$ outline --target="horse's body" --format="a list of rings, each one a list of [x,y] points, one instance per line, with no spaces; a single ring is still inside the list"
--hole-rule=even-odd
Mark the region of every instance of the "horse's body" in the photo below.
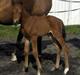
[[[28,67],[28,60],[29,46],[29,42],[31,39],[32,45],[32,49],[34,58],[35,58],[38,70],[38,75],[40,75],[41,65],[38,57],[37,42],[37,38],[40,36],[42,36],[46,34],[50,33],[50,36],[54,39],[56,40],[57,56],[56,61],[55,68],[59,68],[60,56],[62,49],[63,49],[65,61],[65,68],[64,72],[65,74],[69,71],[68,56],[68,48],[63,37],[62,30],[64,29],[62,29],[64,25],[62,21],[59,19],[53,16],[27,16],[25,11],[23,10],[22,18],[21,19],[22,29],[21,29],[23,34],[25,38],[24,52],[25,56],[25,65],[24,63],[25,67]]]

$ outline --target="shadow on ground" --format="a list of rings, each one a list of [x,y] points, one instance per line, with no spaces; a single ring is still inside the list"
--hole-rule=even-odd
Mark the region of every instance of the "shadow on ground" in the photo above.
[[[68,42],[75,46],[75,47],[80,48],[80,39],[78,38],[72,38],[74,39],[69,39]]]

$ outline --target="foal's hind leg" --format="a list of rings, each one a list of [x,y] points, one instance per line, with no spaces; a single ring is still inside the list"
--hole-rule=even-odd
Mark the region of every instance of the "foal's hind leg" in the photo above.
[[[60,46],[57,40],[55,39],[57,38],[54,38],[52,33],[51,31],[50,35],[53,41],[54,39],[55,43],[54,44],[57,51],[56,62],[54,66],[51,70],[51,71],[55,71],[54,70],[59,68],[60,60],[61,51],[61,47],[58,46]]]
[[[64,40],[62,36],[58,39],[58,40],[64,52],[64,57],[65,65],[64,74],[68,74],[67,73],[69,70],[69,66],[68,55],[68,51],[69,49]]]
[[[57,44],[55,44],[57,51],[56,62],[54,66],[51,70],[54,71],[55,69],[59,69],[60,59],[61,50],[59,48]]]
[[[35,37],[32,37],[32,45],[33,55],[36,61],[38,72],[37,70],[37,75],[40,75],[41,65],[40,61],[39,60],[38,52],[37,47],[37,37],[33,36]]]
[[[53,34],[56,39],[60,45],[64,52],[64,56],[65,64],[64,74],[67,74],[68,70],[69,72],[69,68],[68,55],[68,51],[69,49],[65,42],[63,37],[62,37],[61,33],[57,33],[56,35],[55,33]],[[56,62],[56,66],[57,68],[57,64]],[[60,60],[59,59],[59,61],[60,61]],[[58,62],[58,64],[59,64],[59,63]]]

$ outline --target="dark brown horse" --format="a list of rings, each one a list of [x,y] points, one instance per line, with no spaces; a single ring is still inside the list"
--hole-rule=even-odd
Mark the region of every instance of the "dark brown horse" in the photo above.
[[[0,0],[0,24],[10,25],[18,21],[19,23],[21,22],[17,20],[19,20],[19,19],[21,15],[20,16],[22,5],[24,7],[29,14],[30,15],[47,15],[49,11],[51,8],[52,4],[52,0]],[[19,33],[17,40],[18,45],[20,43],[23,36],[23,34],[21,32],[21,27]],[[14,56],[12,57],[15,57],[11,60],[16,60],[14,58],[17,58]]]
[[[29,16],[29,15],[27,16],[28,13],[24,10],[23,9],[21,21],[22,26],[22,30],[21,28],[23,34],[25,38],[24,50],[25,58],[24,67],[28,68],[28,62],[29,48],[29,44],[31,40],[32,44],[32,50],[34,58],[35,58],[38,70],[37,72],[38,74],[36,75],[40,75],[40,71],[42,67],[41,66],[38,56],[37,43],[37,38],[40,36],[47,35],[45,34],[50,34],[50,35],[52,38],[53,39],[57,40],[56,41],[55,46],[56,44],[57,52],[57,56],[56,61],[55,68],[59,68],[60,58],[61,51],[63,50],[64,54],[65,64],[64,74],[65,74],[69,71],[68,56],[68,50],[69,50],[67,46],[63,37],[62,32],[63,29],[62,29],[64,25],[62,21],[59,19],[53,16]],[[52,71],[54,69],[53,67]]]

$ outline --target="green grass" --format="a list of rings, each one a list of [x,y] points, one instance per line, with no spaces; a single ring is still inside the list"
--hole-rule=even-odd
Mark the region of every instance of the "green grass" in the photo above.
[[[12,38],[16,38],[18,34],[19,27],[14,27],[16,26],[12,27],[14,26],[8,26],[0,25],[0,38],[9,38],[7,37]],[[65,29],[67,33],[69,33],[80,34],[80,25],[68,25],[70,26],[65,26]]]
[[[80,25],[70,25],[68,26],[65,27],[67,33],[80,34]]]
[[[0,38],[16,38],[18,33],[19,28],[18,27],[8,26],[0,25]]]

